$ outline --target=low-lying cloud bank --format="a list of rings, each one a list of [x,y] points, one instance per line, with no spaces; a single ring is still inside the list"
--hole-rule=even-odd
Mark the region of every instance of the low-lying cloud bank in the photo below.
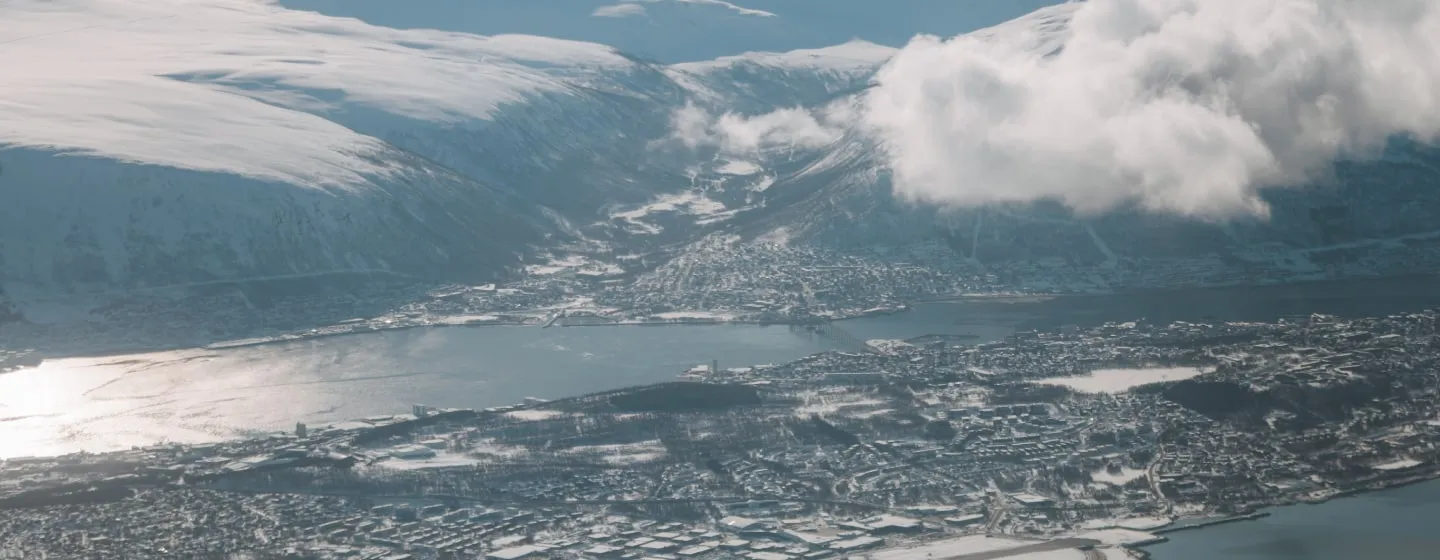
[[[672,139],[691,149],[703,147],[734,155],[749,154],[773,148],[817,148],[836,141],[842,136],[844,123],[834,123],[833,111],[819,116],[803,108],[787,108],[760,115],[748,116],[735,113],[713,114],[692,104],[674,112],[671,117]]]
[[[1434,140],[1440,132],[1440,3],[1424,0],[1091,0],[1054,9],[1071,14],[1062,51],[1037,51],[1035,38],[1024,33],[984,33],[953,38],[917,37],[877,74],[875,87],[866,93],[861,119],[884,145],[898,195],[916,201],[956,207],[1053,198],[1084,214],[1133,205],[1147,210],[1212,219],[1268,213],[1256,190],[1268,186],[1298,186],[1324,177],[1335,158],[1375,155],[1394,134]]]

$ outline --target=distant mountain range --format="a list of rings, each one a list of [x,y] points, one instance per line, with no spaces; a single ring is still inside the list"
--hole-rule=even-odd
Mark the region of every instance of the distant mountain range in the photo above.
[[[65,18],[35,2],[0,7],[0,18],[23,23],[0,38],[12,59],[33,61],[0,90],[0,190],[0,286],[14,298],[69,292],[110,292],[230,280],[338,273],[385,274],[434,281],[484,282],[516,275],[540,256],[579,250],[619,253],[685,245],[711,233],[856,250],[939,242],[979,266],[1052,259],[1081,270],[1143,259],[1209,259],[1235,266],[1306,272],[1327,266],[1311,256],[1356,245],[1422,249],[1440,214],[1433,149],[1400,143],[1380,162],[1341,165],[1331,187],[1274,193],[1272,220],[1207,223],[1123,211],[1083,220],[1045,204],[949,212],[900,202],[890,194],[889,173],[872,138],[843,115],[856,110],[872,77],[896,49],[859,40],[824,48],[665,64],[597,44],[519,35],[487,36],[422,29],[399,30],[247,0],[211,0],[174,9],[91,0],[59,0]],[[1040,53],[1063,46],[1072,4],[1051,7],[975,35],[994,38],[1022,32]],[[692,2],[731,13],[737,9],[709,2]],[[651,11],[684,7],[643,3]]]

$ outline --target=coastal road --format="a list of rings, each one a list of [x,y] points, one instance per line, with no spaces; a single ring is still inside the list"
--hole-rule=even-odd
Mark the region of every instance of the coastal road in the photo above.
[[[1152,492],[1160,502],[1164,504],[1164,512],[1169,513],[1173,506],[1168,498],[1163,494],[1158,477],[1158,468],[1164,456],[1163,445],[1156,452],[1155,456],[1147,467],[1146,474],[1150,488]]]

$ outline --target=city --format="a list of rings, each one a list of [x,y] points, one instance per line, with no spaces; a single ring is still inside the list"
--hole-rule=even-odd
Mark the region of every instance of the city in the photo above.
[[[1440,504],[1440,32],[1440,3],[1433,0],[911,0],[0,0],[0,48],[10,63],[0,100],[0,559],[449,560],[1355,560],[1434,560]]]
[[[915,558],[1117,559],[1139,556],[1168,532],[1264,515],[1266,505],[1319,501],[1435,477],[1440,422],[1436,311],[1363,319],[1310,315],[1269,323],[1107,323],[1098,327],[1019,332],[1002,342],[971,345],[944,335],[899,341],[877,340],[779,365],[702,364],[680,373],[676,382],[478,410],[415,407],[409,412],[214,444],[162,444],[115,453],[0,461],[0,557],[455,558],[748,558],[766,560],[836,557]]]

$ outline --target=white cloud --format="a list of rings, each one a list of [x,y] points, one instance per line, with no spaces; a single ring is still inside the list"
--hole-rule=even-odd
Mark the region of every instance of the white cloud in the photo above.
[[[776,14],[766,11],[747,8],[722,0],[676,0],[677,2],[694,4],[709,5],[726,8],[740,15],[760,17],[776,17]]]
[[[622,18],[626,17],[643,16],[647,13],[644,6],[636,3],[620,3],[618,4],[608,5],[599,7],[594,10],[591,15],[595,17]]]
[[[427,30],[397,30],[367,25],[360,21],[286,9],[262,0],[11,0],[0,4],[0,52],[5,60],[6,79],[0,81],[0,146],[37,147],[182,168],[231,173],[303,185],[355,183],[366,173],[385,172],[364,156],[382,144],[347,127],[384,126],[388,117],[448,122],[488,118],[501,104],[521,101],[538,92],[565,91],[571,79],[587,80],[586,71],[632,63],[600,45],[522,36],[487,37]]]
[[[710,6],[726,9],[739,15],[757,17],[777,17],[774,13],[762,10],[746,8],[724,0],[668,0],[675,3],[684,4]],[[637,0],[641,2],[652,3],[659,3],[667,0]]]
[[[836,141],[844,132],[831,118],[833,112],[823,113],[821,119],[803,108],[789,108],[755,116],[746,116],[729,112],[716,116],[692,104],[688,104],[671,115],[672,130],[671,137],[691,149],[702,147],[714,148],[729,154],[747,154],[771,148],[817,148]]]
[[[1012,201],[1059,200],[1082,213],[1133,204],[1149,210],[1212,218],[1268,212],[1256,188],[1302,185],[1325,175],[1335,157],[1373,154],[1395,133],[1433,139],[1440,133],[1440,3],[1422,0],[1091,0],[1057,8],[1050,14],[1073,12],[1064,49],[1046,58],[1049,42],[1030,33],[991,32],[945,40],[919,36],[882,69],[865,100],[864,121],[885,145],[898,194],[917,201],[963,206]]]

